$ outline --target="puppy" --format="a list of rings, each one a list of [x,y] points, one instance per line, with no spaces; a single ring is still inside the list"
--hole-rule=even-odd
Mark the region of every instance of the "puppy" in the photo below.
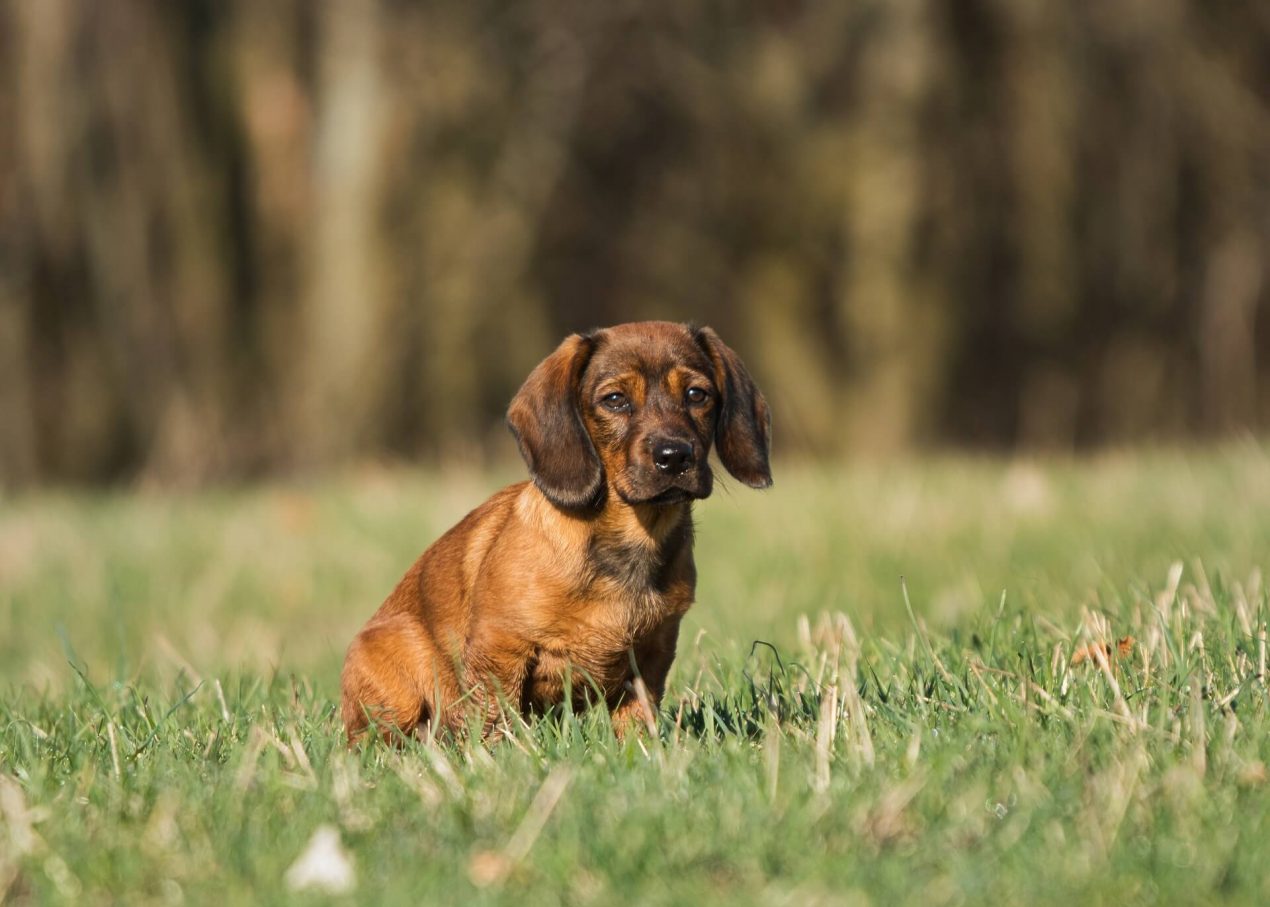
[[[476,709],[485,733],[493,731],[504,703],[527,715],[561,704],[568,690],[576,706],[604,702],[619,734],[631,723],[652,722],[673,659],[681,620],[694,600],[692,501],[710,496],[714,479],[707,458],[713,441],[721,462],[736,479],[753,489],[770,486],[768,406],[739,358],[711,329],[646,321],[570,336],[531,373],[511,403],[506,417],[532,478],[496,493],[427,549],[349,646],[342,674],[342,719],[351,743],[361,738],[372,724],[387,736],[460,729]]]

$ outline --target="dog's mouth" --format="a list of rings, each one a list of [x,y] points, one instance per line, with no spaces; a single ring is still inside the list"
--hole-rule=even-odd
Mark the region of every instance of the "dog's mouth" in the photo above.
[[[658,506],[662,506],[680,503],[693,499],[696,496],[684,489],[675,487],[671,487],[650,498],[638,502],[638,503]]]
[[[654,494],[640,494],[624,489],[618,488],[618,494],[623,501],[630,505],[668,506],[692,500],[701,496],[679,487],[672,486]]]
[[[618,494],[626,503],[634,505],[669,506],[695,500],[708,498],[712,489],[712,483],[708,476],[698,478],[695,482],[690,476],[684,476],[674,483],[655,489],[645,489],[638,486],[624,488],[618,485]]]

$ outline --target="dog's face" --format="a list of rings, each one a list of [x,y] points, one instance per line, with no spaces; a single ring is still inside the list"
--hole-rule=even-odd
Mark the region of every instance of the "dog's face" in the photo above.
[[[713,364],[688,331],[677,325],[655,323],[647,325],[625,325],[595,335],[595,349],[581,377],[577,402],[583,422],[616,494],[628,503],[670,504],[709,496],[714,480],[707,460],[719,412],[719,392],[713,376]]]
[[[627,504],[667,505],[709,496],[714,482],[707,458],[713,442],[727,471],[752,488],[772,484],[768,460],[770,422],[766,403],[738,357],[709,328],[695,329],[665,321],[624,324],[585,335],[572,335],[531,374],[508,408],[508,420],[536,484],[557,506],[577,508],[601,505],[609,486]]]

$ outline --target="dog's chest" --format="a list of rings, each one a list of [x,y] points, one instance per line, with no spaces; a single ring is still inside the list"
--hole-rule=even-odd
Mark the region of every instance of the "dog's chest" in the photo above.
[[[561,702],[571,690],[574,702],[611,699],[622,692],[640,659],[655,650],[666,621],[676,620],[691,606],[695,588],[695,569],[692,559],[692,528],[689,516],[653,535],[631,526],[593,532],[576,561],[565,558],[550,566],[569,565],[567,570],[546,575],[541,595],[533,596],[534,606],[519,611],[525,639],[533,652],[525,674],[526,705],[541,709]]]
[[[620,693],[633,675],[632,661],[667,621],[681,615],[691,604],[691,589],[676,588],[672,594],[649,591],[636,598],[621,596],[598,598],[582,605],[571,626],[555,628],[539,639],[528,672],[527,692],[531,705],[545,707],[564,701],[569,689],[575,702],[610,699]]]

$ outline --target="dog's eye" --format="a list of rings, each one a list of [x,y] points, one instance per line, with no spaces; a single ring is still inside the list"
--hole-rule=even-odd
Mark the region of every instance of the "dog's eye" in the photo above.
[[[611,411],[618,412],[622,412],[630,409],[630,403],[627,397],[621,392],[613,392],[604,396],[601,400],[602,405]]]
[[[691,387],[686,392],[686,398],[689,404],[700,404],[705,402],[709,396],[708,392],[698,387]]]

